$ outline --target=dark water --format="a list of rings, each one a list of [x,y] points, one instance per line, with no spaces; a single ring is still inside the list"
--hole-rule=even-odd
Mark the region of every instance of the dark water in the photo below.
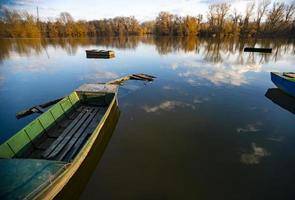
[[[116,128],[100,162],[81,196],[82,199],[265,199],[293,199],[295,195],[295,134],[294,99],[272,90],[265,96],[269,88],[275,87],[270,80],[270,71],[295,71],[295,41],[279,40],[237,41],[232,39],[228,40],[197,40],[193,38],[112,38],[69,40],[0,40],[0,130],[1,142],[21,128],[36,116],[32,116],[16,121],[14,114],[24,108],[65,95],[83,83],[101,82],[131,73],[148,73],[158,77],[155,82],[148,84],[131,82],[121,88],[119,101],[120,117]],[[113,59],[86,59],[85,49],[114,49],[117,56]],[[273,47],[273,54],[247,53],[242,52],[244,46]]]

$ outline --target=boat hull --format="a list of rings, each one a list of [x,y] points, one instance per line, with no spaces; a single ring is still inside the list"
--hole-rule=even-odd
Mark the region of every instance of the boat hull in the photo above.
[[[98,126],[83,148],[72,162],[63,173],[58,176],[52,183],[37,194],[33,199],[79,199],[80,195],[87,183],[92,173],[100,159],[107,144],[112,134],[116,124],[119,116],[119,112],[117,104],[117,96],[115,95],[113,100],[105,114],[104,118]]]
[[[295,81],[293,81],[289,78],[284,77],[283,75],[279,73],[271,72],[271,79],[274,84],[280,89],[284,92],[293,97],[295,97]]]

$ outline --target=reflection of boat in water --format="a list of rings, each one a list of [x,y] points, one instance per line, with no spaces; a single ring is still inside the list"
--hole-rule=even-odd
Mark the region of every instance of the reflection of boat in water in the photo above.
[[[286,94],[279,89],[277,88],[271,88],[269,89],[268,89],[265,95],[265,96],[273,102],[281,107],[286,110],[287,110],[292,113],[295,114],[295,98],[292,97]]]
[[[109,82],[105,84],[87,84],[83,85],[61,100],[6,141],[0,145],[0,165],[0,199],[52,199],[58,197],[62,198],[67,197],[77,197],[77,193],[83,189],[83,183],[86,183],[95,165],[99,160],[110,136],[118,119],[117,97],[119,84],[134,77],[138,80],[152,80],[151,76],[138,74],[123,77]]]
[[[271,79],[274,84],[280,89],[286,93],[294,97],[295,97],[295,73],[289,72],[280,73],[276,72],[271,72]]]
[[[110,50],[98,50],[95,49],[91,50],[86,50],[86,57],[89,58],[111,58],[115,57],[115,55],[114,51]]]

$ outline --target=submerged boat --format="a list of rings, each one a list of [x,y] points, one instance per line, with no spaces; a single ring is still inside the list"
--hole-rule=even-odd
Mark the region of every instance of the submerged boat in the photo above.
[[[271,79],[274,84],[280,89],[284,92],[294,97],[295,97],[295,73],[291,72],[286,72],[282,73],[276,72],[271,72]]]
[[[84,84],[50,108],[6,141],[0,145],[0,199],[42,199],[65,198],[69,199],[78,198],[79,190],[83,190],[82,182],[86,183],[90,175],[90,168],[94,168],[102,153],[100,149],[104,148],[109,134],[115,127],[111,125],[116,123],[118,112],[118,105],[117,94],[119,85],[123,82],[130,79],[143,80],[152,80],[151,76],[143,74],[137,74],[124,77],[110,82],[106,84]]]
[[[272,53],[272,48],[259,48],[249,47],[245,47],[244,50],[244,52],[253,52],[268,53]]]
[[[86,57],[89,58],[111,58],[115,57],[115,55],[114,51],[110,50],[98,50],[95,49],[91,50],[86,50]]]
[[[93,84],[83,85],[49,109],[6,141],[0,147],[0,157],[5,159],[0,160],[1,179],[0,184],[1,191],[0,196],[1,199],[18,199],[45,198],[52,199],[61,191],[76,173],[91,151],[95,149],[97,139],[105,128],[105,124],[108,119],[113,114],[117,104],[117,85]]]

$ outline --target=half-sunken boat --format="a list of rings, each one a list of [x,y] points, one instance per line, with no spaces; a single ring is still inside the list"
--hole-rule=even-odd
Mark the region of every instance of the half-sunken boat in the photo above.
[[[284,92],[291,96],[295,97],[295,73],[293,72],[285,72],[281,73],[277,72],[271,72],[271,79],[274,84],[280,89]]]
[[[103,146],[103,140],[108,129],[110,129],[110,124],[114,119],[117,110],[117,97],[118,85],[127,80],[132,79],[149,81],[153,79],[150,75],[140,74],[123,77],[110,82],[106,84],[84,84],[50,108],[6,141],[0,145],[0,199],[45,199],[62,198],[73,195],[76,190],[81,189],[79,184],[86,176],[82,170],[89,171],[89,161],[97,159],[99,155],[98,149]]]
[[[244,50],[244,52],[253,52],[268,53],[272,53],[272,48],[259,48],[249,47],[245,47]]]
[[[86,50],[86,57],[89,58],[111,58],[115,57],[115,52],[111,50],[98,50],[94,49],[92,50]]]

